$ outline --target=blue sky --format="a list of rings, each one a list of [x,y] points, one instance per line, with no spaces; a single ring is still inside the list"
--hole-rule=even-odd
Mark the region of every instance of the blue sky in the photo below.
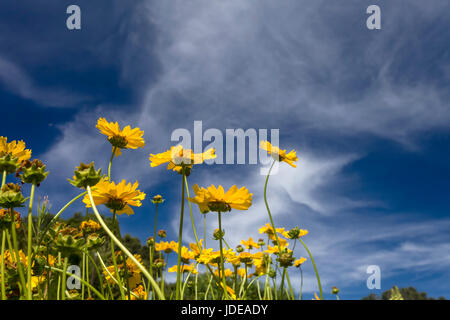
[[[118,1],[3,1],[0,6],[0,97],[3,120],[0,135],[25,140],[34,156],[45,161],[52,174],[39,189],[40,196],[48,195],[55,210],[78,193],[67,182],[77,164],[92,161],[106,169],[111,147],[94,126],[98,117],[142,128],[145,132],[146,148],[127,152],[113,163],[113,179],[137,180],[148,196],[160,193],[167,199],[161,210],[161,224],[168,232],[170,241],[176,239],[179,204],[179,177],[163,168],[149,168],[148,155],[166,150],[171,145],[170,134],[176,128],[192,129],[194,120],[202,120],[204,128],[280,129],[280,143],[283,148],[296,149],[300,159],[296,169],[283,165],[270,182],[270,202],[277,224],[289,227],[300,226],[311,231],[306,240],[315,256],[327,293],[333,284],[341,288],[342,298],[356,299],[373,292],[366,287],[367,265],[380,265],[382,274],[382,292],[394,285],[413,286],[434,296],[449,296],[450,244],[450,198],[449,129],[450,39],[449,4],[447,0],[424,1],[334,1],[270,0]],[[244,237],[258,238],[257,229],[267,222],[262,196],[264,180],[257,165],[204,166],[194,169],[189,184],[246,185],[254,195],[253,207],[247,212],[232,212],[223,219],[229,241],[235,245]],[[120,218],[122,229],[145,240],[153,228],[153,207],[147,200],[134,216]],[[371,31],[365,27],[366,7],[377,3],[382,9],[382,30]],[[82,30],[69,32],[66,27],[66,7],[72,4],[80,5],[82,14]],[[305,290],[310,294],[317,290],[311,266],[305,265]],[[207,221],[210,232],[217,226],[212,214]],[[193,239],[187,222],[186,240]],[[197,225],[202,221],[195,207]],[[298,276],[293,275],[294,285],[298,285]]]

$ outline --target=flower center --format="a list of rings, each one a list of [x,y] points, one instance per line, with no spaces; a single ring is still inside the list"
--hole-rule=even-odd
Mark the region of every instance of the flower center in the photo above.
[[[126,203],[122,199],[112,198],[104,205],[107,207],[112,210],[120,211],[121,210],[125,207]]]

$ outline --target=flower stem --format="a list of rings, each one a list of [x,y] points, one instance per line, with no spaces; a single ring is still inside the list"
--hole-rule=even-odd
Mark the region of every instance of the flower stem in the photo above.
[[[195,238],[197,246],[199,246],[199,242],[195,226],[192,209],[191,203],[189,200],[188,203],[190,212],[190,216],[192,225]],[[189,189],[188,185],[187,178],[188,177],[184,176],[185,186],[188,199],[190,197],[189,193]]]
[[[1,292],[2,300],[6,300],[5,283],[4,271],[5,267],[4,258],[5,247],[6,237],[6,232],[4,229],[2,232],[1,255]]]
[[[116,145],[113,149],[112,154],[109,161],[108,170],[108,177],[110,181],[111,179],[111,170],[112,162],[114,158],[115,153],[117,149]]]
[[[3,187],[6,181],[6,178],[7,174],[6,170],[4,170],[2,176],[2,182],[1,186]]]
[[[122,300],[126,300],[125,299],[124,291],[122,287],[122,283],[121,278],[119,274],[119,268],[118,270],[117,260],[115,255],[115,251],[114,242],[112,238],[110,239],[110,243],[112,258],[113,263],[116,277],[119,283],[120,284],[118,284]],[[113,215],[113,230],[115,229],[116,221],[116,213],[114,210]]]
[[[320,293],[320,297],[322,301],[323,299],[323,295],[322,288],[321,284],[320,279],[317,268],[311,253],[306,245],[300,237],[299,240],[303,245],[307,252],[310,258],[314,268],[316,276],[318,283]]]
[[[176,300],[180,300],[181,278],[181,255],[182,241],[183,223],[184,213],[185,191],[185,181],[184,183],[185,175],[185,170],[183,167],[182,172],[182,186],[181,207],[180,220],[179,233],[178,248],[177,269],[176,293]]]
[[[13,208],[10,208],[11,226],[11,231],[14,249],[15,255],[15,259],[19,273],[19,276],[22,287],[22,293],[27,290],[26,282],[25,281],[24,272],[22,267],[22,263],[20,260],[18,245],[17,240],[16,230],[15,219],[13,211],[14,211]]]
[[[66,292],[66,280],[67,274],[68,260],[68,256],[64,257],[63,269],[62,282],[62,296],[61,300],[65,300]]]
[[[165,300],[163,295],[157,284],[153,278],[148,272],[145,268],[129,251],[114,235],[103,220],[99,213],[93,200],[90,186],[88,186],[87,189],[91,205],[93,209],[95,215],[101,225],[105,231],[113,240],[119,247],[135,264],[149,281],[160,300]]]
[[[34,197],[35,189],[36,185],[32,183],[31,190],[29,203],[28,216],[28,226],[27,257],[27,275],[28,293],[28,297],[27,295],[28,300],[32,300],[31,274],[32,242],[32,230],[33,226],[32,215],[32,209]]]
[[[226,282],[224,265],[223,248],[222,241],[222,237],[219,238],[220,252],[220,258],[221,268],[223,287],[226,300],[227,299],[228,299],[227,285]],[[218,218],[219,228],[220,234],[222,231],[221,214],[220,210],[218,213]]]

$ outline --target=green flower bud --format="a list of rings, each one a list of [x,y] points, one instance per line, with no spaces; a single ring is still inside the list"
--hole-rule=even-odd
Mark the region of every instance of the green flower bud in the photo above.
[[[58,234],[58,235],[55,242],[55,247],[56,251],[58,251],[62,253],[62,255],[66,257],[73,253],[80,251],[84,245],[86,241],[82,238],[78,238],[75,236],[69,233],[70,234],[65,234],[62,232]]]
[[[147,240],[147,244],[149,247],[153,247],[155,244],[155,240],[153,236],[150,236]]]
[[[156,195],[152,198],[151,202],[154,204],[160,204],[164,202],[166,200],[164,199],[163,199],[161,195]]]
[[[334,285],[332,288],[332,294],[336,294],[335,295],[339,293],[340,290],[336,287]]]
[[[239,253],[243,252],[244,250],[244,248],[240,245],[239,244],[236,248],[236,252]]]
[[[94,161],[89,164],[80,163],[80,166],[76,167],[74,174],[73,180],[68,179],[69,182],[76,187],[85,189],[89,186],[94,186],[102,179],[101,169],[95,170]]]
[[[22,207],[26,200],[23,196],[21,190],[21,186],[16,184],[10,183],[8,183],[1,188],[0,195],[0,206],[4,208],[13,208]]]
[[[224,239],[223,238],[225,234],[225,231],[223,230],[215,229],[213,234],[213,238],[216,240]]]
[[[96,233],[92,233],[87,236],[86,243],[85,245],[87,250],[97,249],[101,247],[102,247],[105,242],[105,239],[101,237],[97,234]]]
[[[292,255],[292,252],[283,252],[277,259],[277,260],[280,264],[281,267],[288,267],[292,266],[295,259]]]
[[[16,173],[16,177],[20,177],[22,182],[22,183],[26,183],[33,184],[39,186],[41,182],[45,180],[49,173],[45,171],[46,167],[40,160],[36,159],[32,161],[26,160],[22,161],[20,166]]]
[[[258,241],[258,245],[262,247],[265,246],[265,241],[263,239],[259,239]]]

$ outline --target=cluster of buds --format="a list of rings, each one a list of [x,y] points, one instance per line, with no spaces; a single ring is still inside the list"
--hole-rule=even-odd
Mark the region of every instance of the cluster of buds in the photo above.
[[[101,179],[103,177],[101,173],[101,169],[95,170],[94,161],[89,164],[80,163],[80,166],[76,167],[74,174],[73,180],[68,179],[70,183],[74,186],[78,188],[85,189],[89,186],[95,186]]]
[[[223,239],[224,235],[225,235],[225,231],[223,230],[215,229],[213,233],[213,236],[214,240],[218,240]]]
[[[33,185],[39,186],[47,177],[50,172],[46,171],[46,167],[39,159],[34,159],[33,161],[27,160],[23,160],[16,172],[16,177],[21,179],[21,183],[35,184]]]
[[[26,200],[22,195],[21,186],[17,184],[9,183],[4,185],[1,189],[0,194],[0,206],[4,208],[13,208],[22,207]]]

